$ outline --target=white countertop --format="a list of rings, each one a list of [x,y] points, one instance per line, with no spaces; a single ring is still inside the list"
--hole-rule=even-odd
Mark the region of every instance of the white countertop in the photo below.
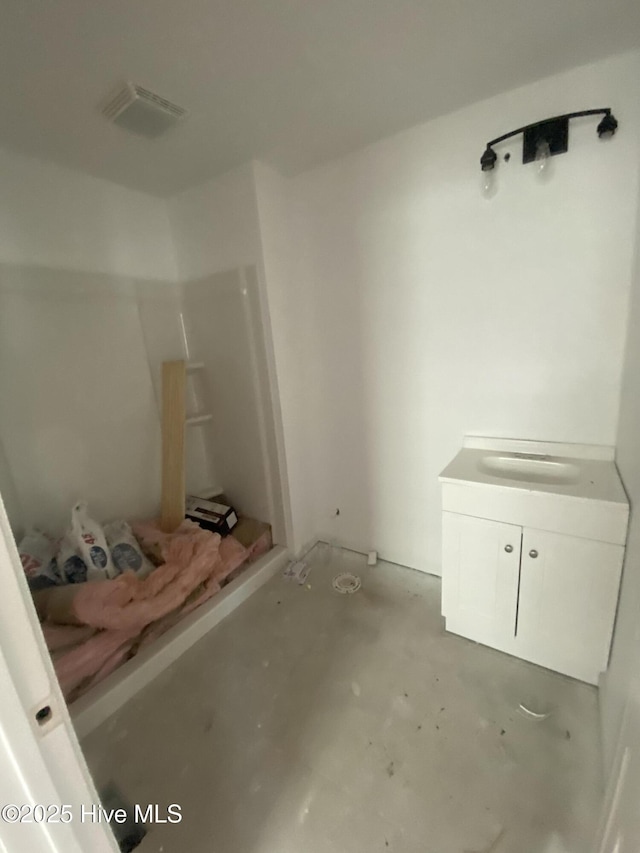
[[[627,505],[628,501],[614,461],[612,449],[582,445],[560,444],[519,440],[467,437],[465,445],[439,476],[439,482],[475,484],[513,490],[559,495],[580,499]],[[521,455],[542,457],[546,461],[565,463],[578,467],[576,482],[560,483],[528,482],[524,480],[495,476],[483,469],[482,460],[492,457],[513,456],[517,458]]]

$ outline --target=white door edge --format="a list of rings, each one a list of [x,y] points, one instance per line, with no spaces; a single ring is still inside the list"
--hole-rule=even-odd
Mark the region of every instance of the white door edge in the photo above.
[[[19,558],[2,499],[0,494],[0,673],[0,695],[2,699],[2,713],[0,717],[0,846],[9,853],[19,853],[28,849],[32,853],[117,853],[118,847],[107,823],[81,819],[81,808],[99,804],[99,799],[70,719],[39,624]],[[70,805],[71,822],[11,822],[11,811],[3,815],[2,808],[12,804],[22,808],[25,819],[36,804],[52,807]],[[51,708],[51,718],[41,726],[35,719],[36,710],[46,705]],[[52,819],[56,816],[53,807],[48,813]]]

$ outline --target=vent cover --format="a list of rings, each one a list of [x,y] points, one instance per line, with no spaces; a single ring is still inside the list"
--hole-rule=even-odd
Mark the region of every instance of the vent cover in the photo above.
[[[104,105],[102,112],[105,117],[116,124],[136,134],[150,138],[155,138],[171,128],[187,115],[187,110],[140,86],[128,82],[122,89]]]

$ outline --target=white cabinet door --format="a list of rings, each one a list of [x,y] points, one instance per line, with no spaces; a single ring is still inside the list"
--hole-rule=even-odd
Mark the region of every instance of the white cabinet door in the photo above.
[[[516,652],[527,659],[596,685],[600,671],[606,670],[615,615],[624,547],[542,531],[525,529],[523,535],[516,645]]]
[[[448,630],[482,643],[509,651],[514,640],[518,589],[518,581],[522,528],[518,526],[451,513],[443,512],[443,559],[442,608]]]

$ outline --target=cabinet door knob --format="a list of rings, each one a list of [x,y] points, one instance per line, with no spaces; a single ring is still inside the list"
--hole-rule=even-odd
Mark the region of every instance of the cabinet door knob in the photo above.
[[[531,551],[530,549],[529,556],[533,559],[534,559],[538,557],[538,551],[534,549],[532,549]]]
[[[509,544],[507,544],[504,549],[506,553],[512,553],[513,549],[513,546]]]

